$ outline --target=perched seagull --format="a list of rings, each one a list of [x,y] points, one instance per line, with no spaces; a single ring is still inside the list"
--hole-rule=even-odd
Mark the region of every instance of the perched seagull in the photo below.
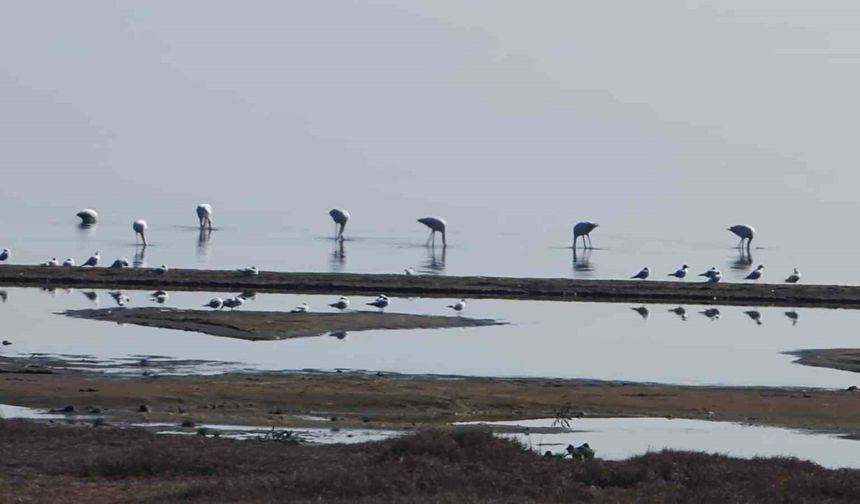
[[[108,293],[116,302],[118,306],[124,306],[131,301],[129,296],[125,295],[122,291],[117,290],[115,291],[109,291]]]
[[[386,295],[382,294],[378,296],[376,300],[370,303],[366,303],[367,305],[377,307],[382,311],[390,304],[389,299]]]
[[[762,265],[758,265],[758,267],[753,271],[748,274],[745,278],[745,279],[750,280],[757,280],[761,278],[763,273],[764,266]]]
[[[720,281],[722,277],[721,273],[714,265],[712,268],[705,272],[699,275],[707,278],[707,282],[712,283],[716,283]]]
[[[157,274],[162,275],[168,272],[168,268],[166,265],[162,264],[162,265],[158,267],[153,269],[153,272]]]
[[[204,307],[208,307],[214,309],[222,309],[223,305],[223,301],[220,297],[215,297],[210,300],[207,304],[201,305]]]
[[[442,235],[443,247],[446,247],[446,232],[447,224],[445,220],[439,217],[426,217],[416,220],[419,222],[430,228],[431,231],[426,244],[431,244],[431,239],[434,246],[435,244],[435,234],[438,232]]]
[[[786,283],[796,283],[800,281],[801,275],[796,267],[795,269],[794,267],[794,272],[788,277],[785,280]]]
[[[309,312],[309,307],[307,303],[302,303],[302,304],[298,306],[291,310],[291,313],[305,313]]]
[[[57,258],[53,256],[50,260],[42,264],[44,266],[54,267],[55,266],[59,266],[59,262]]]
[[[715,320],[719,319],[720,313],[720,311],[716,308],[711,308],[700,312],[699,313],[707,317],[711,320]]]
[[[755,310],[751,310],[743,312],[748,316],[754,321],[755,321],[757,325],[762,325],[761,318],[761,314],[759,311]]]
[[[348,298],[344,297],[340,297],[339,300],[334,303],[329,304],[329,306],[337,309],[341,311],[345,310],[349,307],[350,303]]]
[[[198,217],[199,221],[200,228],[203,229],[207,227],[211,232],[212,228],[212,207],[208,204],[204,203],[198,205],[196,209],[196,213]]]
[[[350,217],[349,212],[344,209],[335,208],[335,209],[330,210],[329,214],[334,222],[336,227],[335,236],[336,239],[343,240],[343,235],[345,227]]]
[[[100,260],[100,256],[98,251],[97,251],[83,263],[82,262],[81,267],[91,266],[92,267],[96,267],[98,264]],[[73,262],[72,260],[72,264],[73,266]]]
[[[223,306],[232,309],[230,310],[240,307],[244,304],[245,300],[240,295],[235,297],[226,299],[223,300]]]
[[[583,244],[584,248],[593,248],[591,244],[590,233],[600,225],[596,223],[587,221],[579,222],[573,227],[573,247],[575,250],[578,237],[583,236]]]
[[[168,292],[161,290],[159,290],[152,293],[150,299],[160,304],[164,303],[168,300],[169,296]]]
[[[11,253],[10,249],[6,248],[4,248],[0,254],[0,261],[4,261],[8,260],[11,254]]]
[[[667,310],[679,316],[682,320],[682,321],[686,321],[686,316],[687,312],[685,308],[681,306],[678,306],[677,308]]]
[[[634,279],[640,279],[644,280],[648,278],[650,274],[650,270],[648,267],[644,267],[642,270],[635,275],[629,278]]]
[[[644,319],[648,319],[649,315],[649,310],[645,305],[638,307],[631,307],[631,311],[632,310],[636,312]]]
[[[81,220],[81,224],[87,226],[91,225],[96,224],[98,218],[98,214],[95,210],[87,208],[80,211],[76,214]]]
[[[672,273],[668,274],[668,276],[672,276],[677,278],[679,279],[683,279],[687,276],[688,270],[688,265],[684,264],[681,268]]]
[[[416,273],[415,269],[411,266],[405,269],[404,270],[404,274],[407,276],[414,276]]]
[[[256,266],[253,266],[249,268],[238,269],[237,271],[241,273],[246,276],[258,276],[260,272]]]
[[[130,264],[127,258],[119,258],[121,259],[117,259],[111,264],[110,268],[117,269],[128,268]]]
[[[145,220],[137,220],[133,222],[133,229],[136,234],[136,242],[138,235],[142,240],[143,246],[147,246],[147,242],[145,236],[145,232],[148,226]]]
[[[63,266],[66,267],[70,267],[75,266],[75,262],[73,258],[68,258],[63,262]]]
[[[741,224],[737,225],[734,225],[726,229],[730,231],[740,238],[740,241],[737,248],[742,248],[745,240],[747,241],[746,244],[747,249],[749,250],[751,241],[754,237],[755,230],[752,226]]]
[[[794,310],[790,310],[792,311],[788,311],[784,312],[785,316],[792,320],[792,326],[796,325],[799,317],[799,314]]]
[[[463,311],[466,307],[466,303],[465,299],[460,299],[459,301],[451,305],[446,306],[452,309],[459,313]]]

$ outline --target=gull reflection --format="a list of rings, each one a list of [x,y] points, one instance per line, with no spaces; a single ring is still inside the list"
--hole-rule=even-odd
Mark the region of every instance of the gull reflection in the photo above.
[[[345,340],[349,337],[347,331],[333,331],[328,334],[329,336],[337,338],[339,340]]]
[[[445,268],[446,257],[447,251],[447,247],[442,246],[438,253],[436,246],[427,247],[428,254],[426,262],[424,264],[424,268],[427,273],[434,274],[444,273]]]
[[[136,247],[134,256],[133,261],[133,266],[136,268],[141,268],[146,266],[145,255],[147,249],[146,245],[142,247]]]
[[[643,305],[644,306],[636,307],[631,307],[631,311],[632,310],[639,314],[642,318],[647,320],[649,316],[649,311],[647,307]]]
[[[685,308],[681,306],[679,306],[673,309],[669,309],[668,311],[673,313],[680,317],[682,321],[686,321],[687,319],[687,312]]]
[[[1,302],[6,303],[8,298],[8,294],[6,290],[0,290],[0,301],[3,301]]]
[[[711,308],[698,312],[713,321],[719,319],[720,315],[720,311],[715,307]]]
[[[792,320],[792,326],[796,326],[799,316],[798,312],[795,310],[792,310],[784,312],[785,316]]]
[[[197,240],[197,259],[198,263],[208,263],[210,252],[210,239],[212,232],[211,228],[200,228]]]
[[[91,291],[81,291],[81,292],[88,300],[92,302],[98,306],[99,304],[99,296],[97,292],[93,290],[89,290]]]
[[[757,325],[762,325],[761,317],[761,313],[759,311],[755,310],[749,310],[744,312],[751,319],[756,322]]]
[[[333,251],[331,254],[329,262],[329,267],[331,272],[341,272],[344,270],[346,261],[345,247],[344,240],[335,240]]]

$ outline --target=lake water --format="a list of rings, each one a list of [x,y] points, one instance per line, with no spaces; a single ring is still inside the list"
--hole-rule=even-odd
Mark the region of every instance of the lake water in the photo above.
[[[52,354],[86,366],[94,361],[121,366],[114,371],[138,374],[142,372],[207,373],[239,369],[262,370],[343,369],[423,374],[581,378],[715,385],[757,385],[842,388],[858,383],[854,373],[792,364],[794,357],[782,352],[808,348],[856,347],[860,312],[851,310],[720,307],[718,318],[702,314],[712,307],[687,305],[685,319],[675,314],[668,305],[647,305],[647,319],[641,305],[499,300],[469,300],[465,316],[504,320],[508,325],[472,328],[352,332],[344,338],[329,336],[253,342],[186,332],[68,318],[56,313],[68,309],[116,306],[106,291],[44,291],[32,288],[5,289],[7,302],[0,304],[5,337],[14,343],[0,350],[4,355]],[[287,310],[305,301],[315,310],[326,311],[336,295],[257,294],[242,310]],[[393,298],[389,311],[424,314],[445,314],[450,300],[426,298]],[[214,296],[228,296],[236,293],[173,292],[166,307],[197,308]],[[155,306],[145,291],[126,291],[132,300],[130,306]],[[360,309],[374,298],[352,297],[353,307]],[[145,369],[137,366],[139,359],[154,355]],[[92,301],[83,294],[94,292],[99,299]],[[757,321],[746,312],[758,311]],[[798,316],[789,319],[787,310]]]

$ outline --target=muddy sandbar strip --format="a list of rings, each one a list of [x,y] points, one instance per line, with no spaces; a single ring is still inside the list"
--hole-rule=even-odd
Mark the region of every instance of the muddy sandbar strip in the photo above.
[[[327,333],[344,333],[357,331],[391,329],[416,329],[470,327],[499,325],[503,322],[487,319],[476,319],[458,316],[437,316],[365,311],[353,311],[341,313],[293,313],[287,312],[190,310],[149,307],[143,308],[99,309],[70,310],[63,313],[71,317],[205,333],[210,335],[252,340],[272,340],[321,335]]]
[[[27,286],[194,290],[329,293],[365,295],[387,294],[403,296],[536,299],[638,303],[674,303],[806,307],[829,307],[860,308],[860,286],[719,283],[611,280],[577,280],[562,278],[518,278],[471,276],[466,277],[421,275],[274,272],[266,271],[257,276],[245,276],[236,271],[184,269],[173,269],[162,276],[148,269],[123,269],[2,265],[0,269],[0,285]]]
[[[860,349],[854,348],[832,348],[830,349],[808,349],[786,352],[786,354],[793,355],[799,357],[794,362],[804,365],[816,367],[824,367],[841,370],[855,372],[860,372]]]

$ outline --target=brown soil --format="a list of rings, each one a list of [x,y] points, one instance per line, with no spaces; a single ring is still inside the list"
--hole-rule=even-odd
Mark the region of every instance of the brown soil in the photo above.
[[[346,294],[366,294],[410,295],[430,297],[469,297],[648,303],[674,303],[804,307],[831,307],[860,308],[860,286],[719,283],[610,280],[575,280],[559,278],[462,277],[423,275],[414,276],[373,274],[263,272],[258,276],[246,276],[234,271],[175,269],[162,275],[143,269],[77,268],[3,265],[0,269],[0,285],[21,286],[126,288],[130,289],[157,288],[169,290],[252,290],[266,292],[320,292]]]
[[[452,316],[435,316],[394,313],[382,313],[370,311],[355,311],[340,313],[294,313],[284,312],[185,310],[149,307],[151,308],[70,310],[63,313],[71,317],[206,333],[212,335],[251,340],[273,340],[309,336],[317,336],[325,333],[349,332],[380,329],[408,329],[466,327],[496,325],[501,323],[491,320]]]
[[[837,349],[811,349],[788,352],[788,354],[800,357],[794,362],[809,366],[820,367],[825,367],[854,372],[860,372],[860,349],[835,348]]]
[[[535,379],[443,378],[412,376],[327,373],[311,374],[228,374],[212,376],[174,376],[122,378],[92,373],[57,371],[52,374],[18,373],[23,370],[5,362],[0,379],[0,403],[43,408],[74,406],[79,413],[96,406],[107,419],[166,421],[179,422],[185,419],[210,423],[258,425],[284,425],[292,422],[291,415],[311,415],[337,419],[330,425],[400,428],[468,421],[552,417],[555,411],[570,403],[572,415],[603,416],[650,416],[749,422],[759,424],[827,430],[860,435],[860,392],[761,388],[717,388],[567,380]],[[137,413],[141,405],[147,405],[152,412]]]

